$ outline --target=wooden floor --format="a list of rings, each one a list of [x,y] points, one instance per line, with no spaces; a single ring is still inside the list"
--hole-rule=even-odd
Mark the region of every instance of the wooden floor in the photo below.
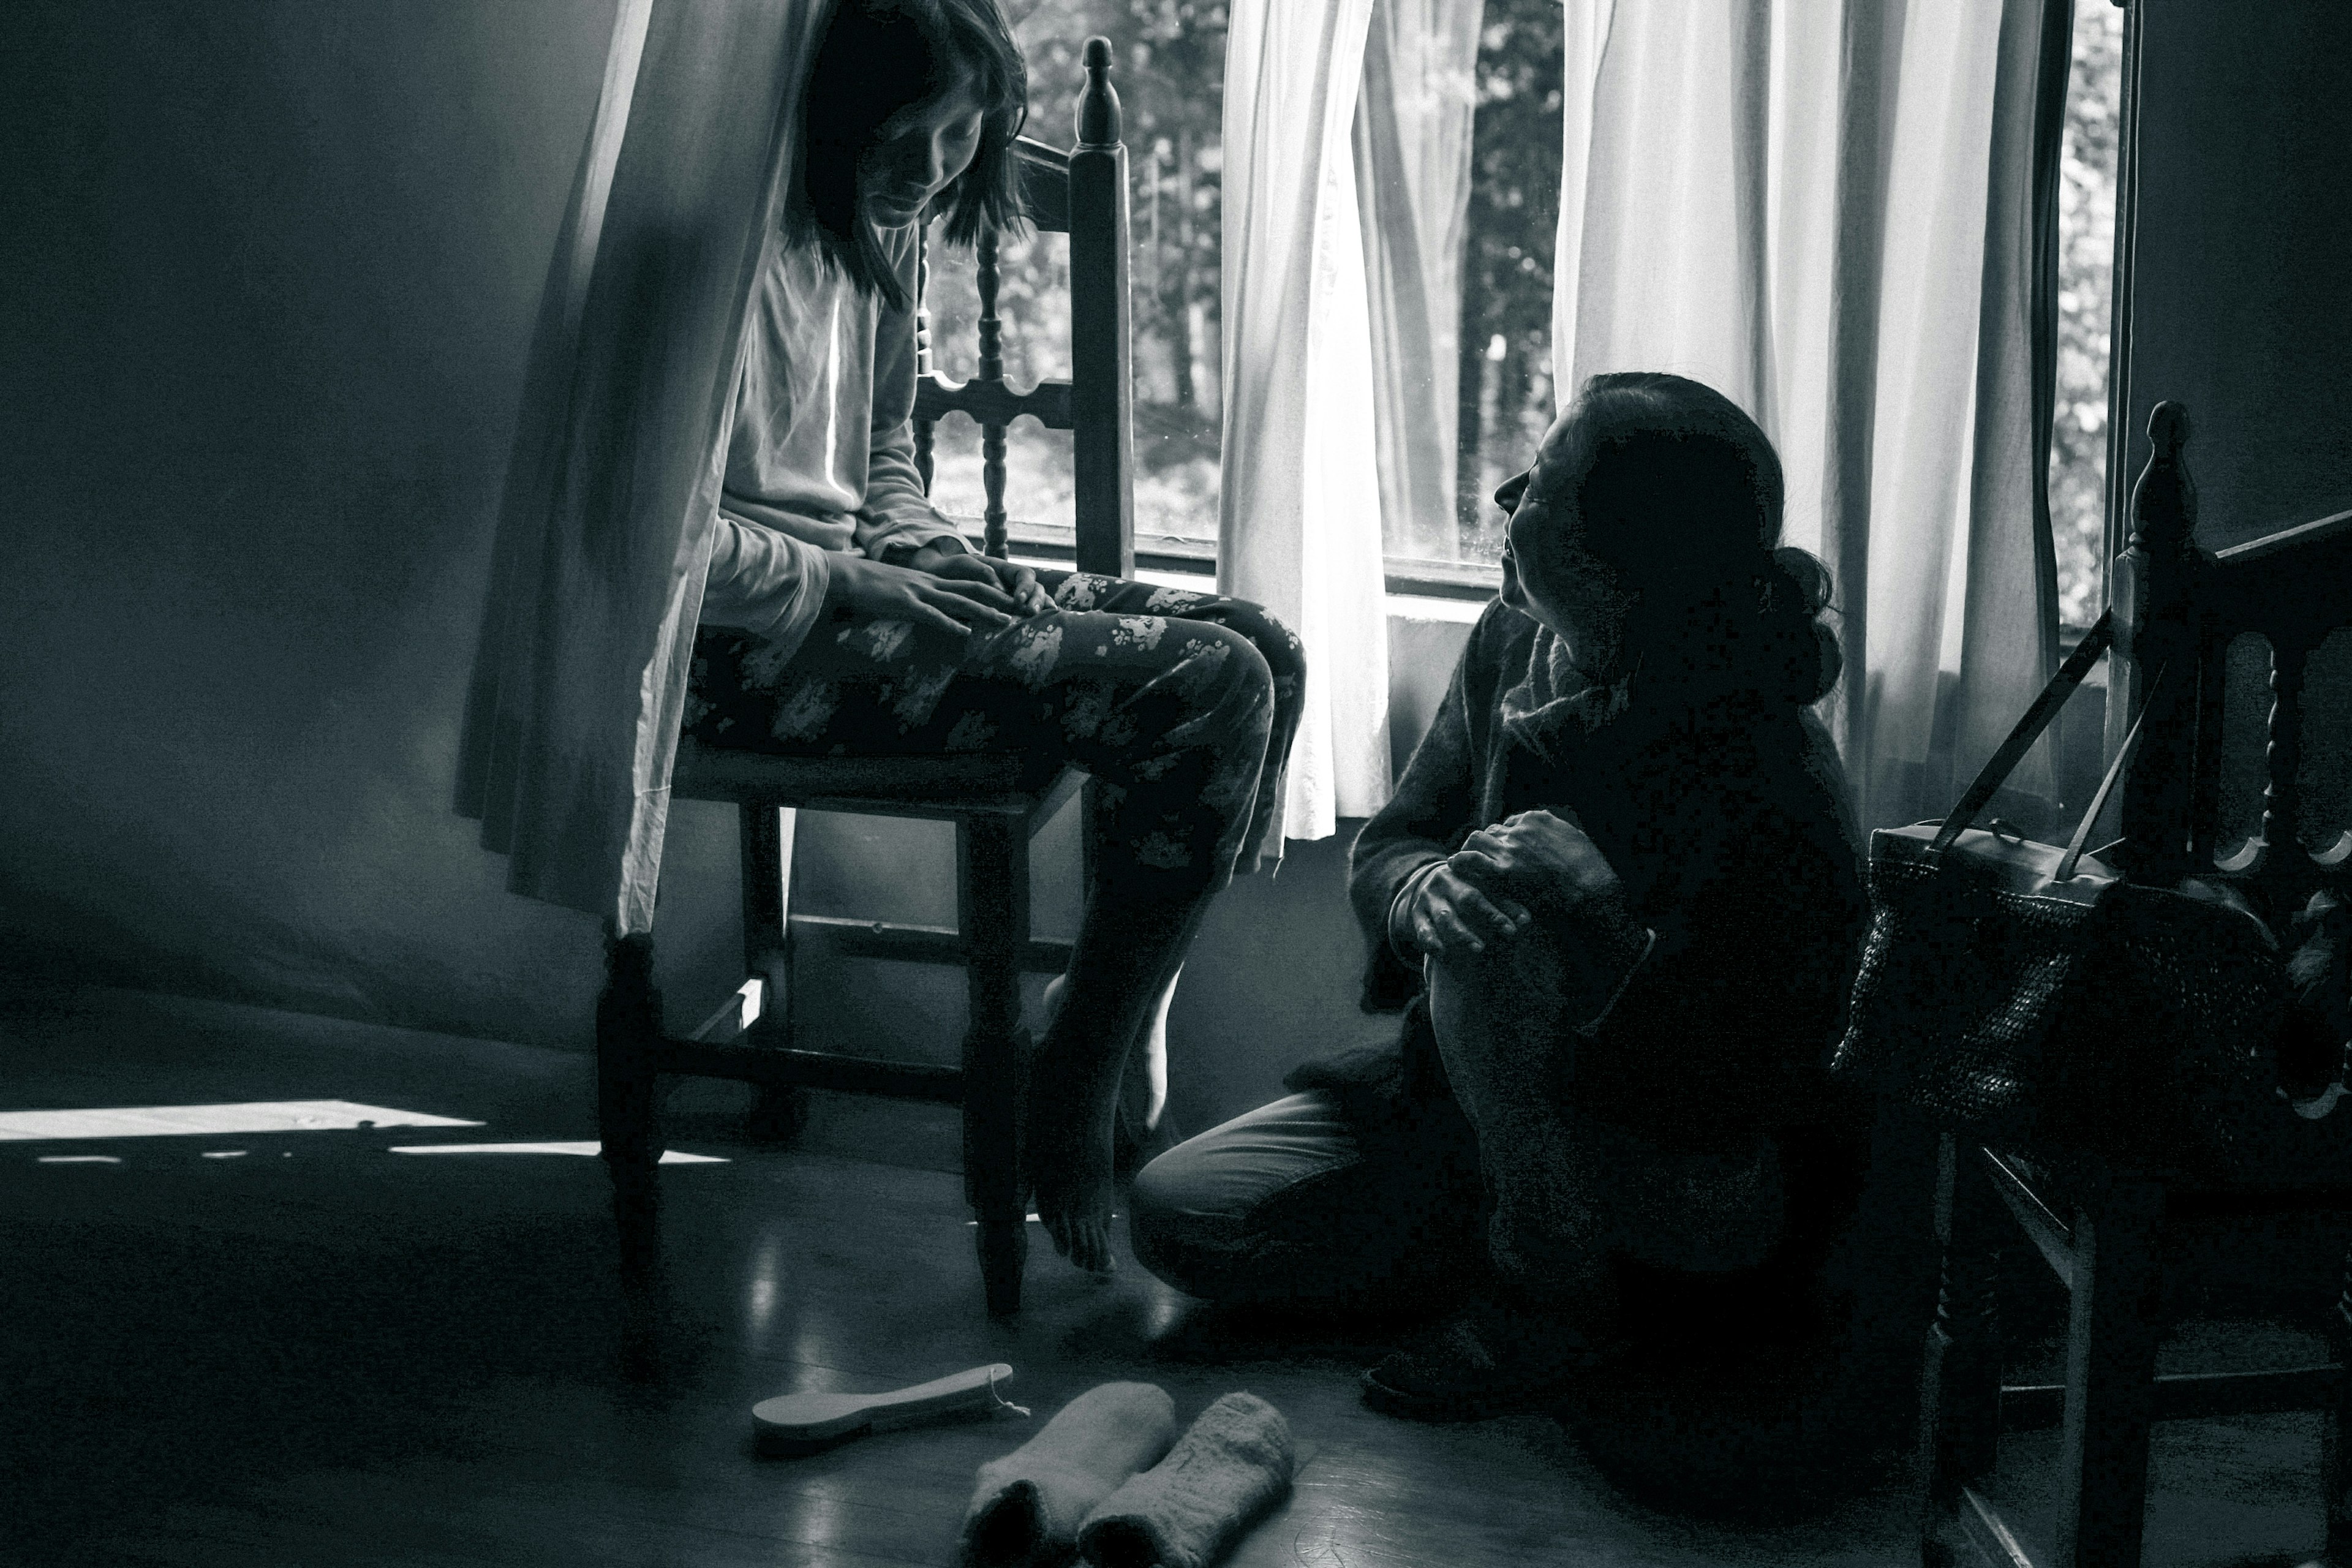
[[[723,1100],[680,1104],[681,1148],[722,1161],[666,1168],[661,1292],[652,1316],[631,1319],[615,1288],[607,1182],[599,1161],[563,1153],[398,1154],[419,1145],[589,1139],[586,1062],[556,1053],[131,994],[16,988],[0,996],[0,1111],[333,1100],[481,1124],[83,1139],[28,1138],[1,1116],[0,1560],[28,1564],[924,1564],[947,1563],[976,1465],[1010,1449],[1071,1395],[1114,1377],[1161,1384],[1185,1420],[1220,1393],[1246,1387],[1283,1409],[1309,1458],[1291,1500],[1235,1555],[1240,1565],[1871,1563],[1916,1561],[1904,1489],[1885,1483],[1794,1522],[1746,1526],[1628,1497],[1591,1449],[1540,1416],[1432,1429],[1364,1411],[1354,1384],[1377,1340],[1221,1320],[1134,1268],[1100,1285],[1035,1247],[1017,1324],[983,1318],[945,1112],[829,1106],[797,1152],[730,1142]],[[2174,1562],[2287,1562],[2318,1538],[2309,1423],[2290,1417],[2167,1435],[2156,1537]],[[1038,1414],[875,1436],[806,1459],[761,1458],[751,1441],[749,1405],[782,1391],[892,1386],[997,1360],[1017,1368],[1007,1393]],[[845,1158],[881,1144],[897,1164]]]

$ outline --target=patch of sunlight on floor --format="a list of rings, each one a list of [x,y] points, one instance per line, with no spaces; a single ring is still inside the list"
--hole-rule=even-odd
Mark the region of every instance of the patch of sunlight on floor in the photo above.
[[[593,1156],[601,1152],[601,1145],[594,1142],[460,1143],[394,1146],[388,1152],[398,1154],[544,1154]],[[659,1164],[718,1163],[731,1163],[724,1158],[668,1150],[662,1154]]]
[[[362,1127],[474,1127],[483,1122],[336,1100],[102,1108],[69,1110],[0,1111],[0,1141],[74,1140],[353,1130]]]

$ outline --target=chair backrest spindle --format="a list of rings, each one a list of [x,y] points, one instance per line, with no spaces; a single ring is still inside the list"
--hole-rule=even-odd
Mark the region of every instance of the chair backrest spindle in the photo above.
[[[2301,851],[2297,830],[2301,804],[2299,776],[2303,757],[2303,694],[2310,648],[2299,639],[2288,638],[2273,646],[2270,686],[2273,700],[2266,721],[2265,773],[2261,839],[2271,854]]]
[[[1039,230],[1068,234],[1072,379],[1043,380],[1025,391],[1013,389],[1004,380],[998,237],[989,232],[978,240],[979,352],[975,374],[965,383],[950,382],[935,369],[928,306],[919,299],[916,318],[918,374],[914,432],[919,467],[930,485],[934,424],[950,413],[961,413],[982,426],[985,549],[1001,557],[1007,550],[1006,428],[1024,414],[1048,428],[1072,431],[1076,566],[1080,571],[1126,576],[1133,574],[1132,434],[1129,287],[1129,195],[1118,98],[1108,80],[1112,55],[1107,39],[1089,38],[1085,54],[1087,81],[1077,104],[1078,146],[1068,153],[1023,137],[1013,146],[1026,214]],[[918,268],[921,287],[929,284],[927,261]]]
[[[977,292],[979,297],[977,382],[995,385],[1003,385],[1002,322],[998,314],[999,274],[999,243],[996,232],[989,229],[978,237],[976,247]],[[1007,514],[1004,504],[1008,420],[983,416],[981,421],[982,437],[985,553],[1000,559],[1007,555]]]
[[[916,371],[919,386],[933,375],[930,319],[929,310],[929,222],[919,223],[917,230],[918,258],[914,319],[916,344]],[[915,461],[926,495],[930,491],[934,470],[934,419],[919,416],[912,420]]]

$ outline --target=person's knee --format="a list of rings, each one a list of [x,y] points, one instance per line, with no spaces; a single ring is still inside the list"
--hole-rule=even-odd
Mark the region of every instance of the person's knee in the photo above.
[[[1200,1197],[1181,1145],[1146,1163],[1132,1180],[1129,1194],[1129,1241],[1137,1259],[1151,1273],[1178,1289],[1198,1294],[1196,1270],[1187,1261],[1199,1255]]]
[[[1229,627],[1201,623],[1189,628],[1177,677],[1180,688],[1187,691],[1197,716],[1194,722],[1214,724],[1242,734],[1264,735],[1269,726],[1274,704],[1274,678],[1265,658],[1247,637]]]
[[[1452,1006],[1500,1006],[1519,1012],[1556,1010],[1562,998],[1567,958],[1557,937],[1538,924],[1509,938],[1489,942],[1484,951],[1445,950],[1429,954],[1423,969],[1433,1016],[1442,1000]]]
[[[1250,604],[1234,617],[1234,626],[1256,648],[1268,666],[1278,694],[1282,692],[1286,681],[1294,690],[1297,683],[1304,679],[1306,662],[1302,642],[1283,622],[1261,607]]]

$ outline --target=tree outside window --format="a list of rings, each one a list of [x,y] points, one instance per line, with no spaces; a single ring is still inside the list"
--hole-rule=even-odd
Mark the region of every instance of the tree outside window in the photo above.
[[[1216,542],[1221,405],[1219,285],[1221,144],[1225,9],[1222,0],[1041,0],[1016,26],[1030,64],[1030,136],[1060,148],[1073,144],[1084,39],[1097,33],[1112,39],[1130,175],[1130,305],[1134,372],[1136,531],[1139,549],[1208,554]],[[1003,246],[999,302],[1008,378],[1017,385],[1069,374],[1066,237],[1042,234]],[[1070,437],[1023,420],[1009,431],[1007,500],[1014,538],[1074,523]],[[977,303],[971,256],[935,249],[929,304],[935,367],[953,379],[971,375],[975,363]],[[983,506],[977,434],[970,422],[953,417],[938,430],[933,497],[943,511],[976,525]]]
[[[2049,490],[2063,625],[2082,627],[2095,620],[2102,605],[2114,219],[2119,140],[2123,10],[2116,5],[2077,0],[2074,37],[2073,70],[2061,158],[2057,364]]]

